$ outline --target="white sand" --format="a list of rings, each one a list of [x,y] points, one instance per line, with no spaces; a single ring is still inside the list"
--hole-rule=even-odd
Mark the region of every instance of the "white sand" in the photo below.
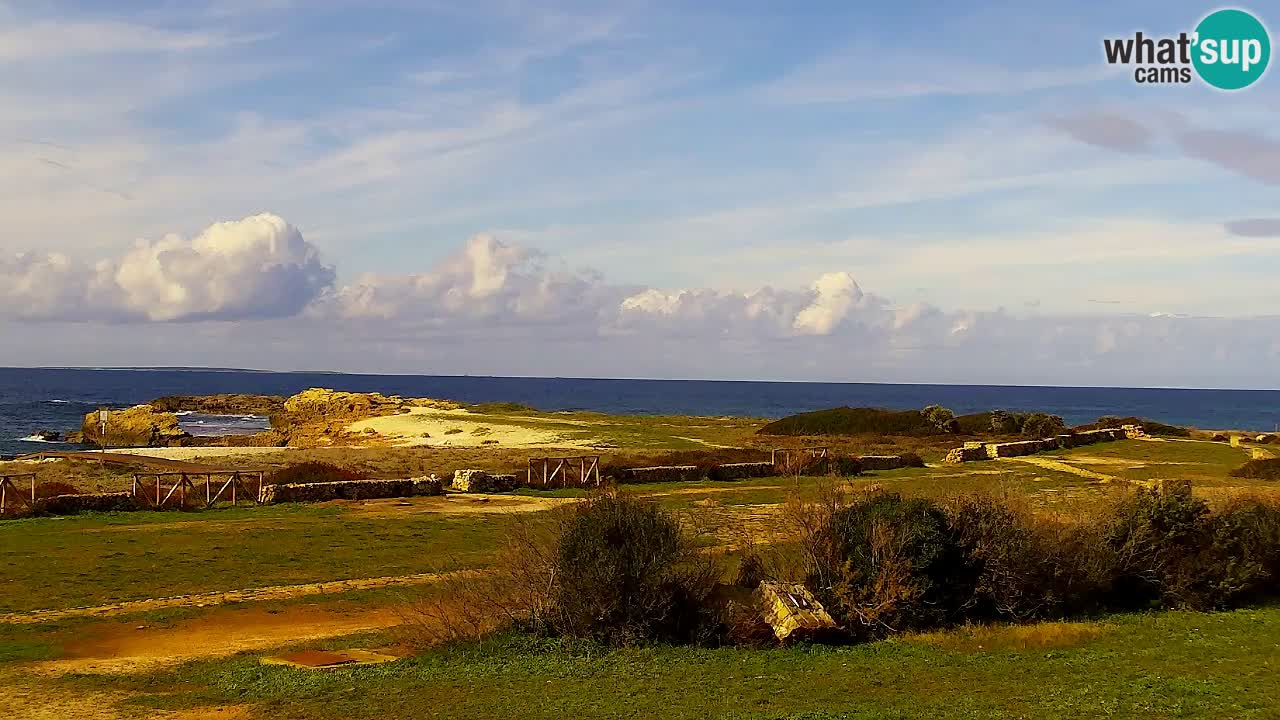
[[[347,429],[354,434],[370,430],[400,446],[461,447],[499,446],[504,447],[553,446],[560,447],[587,447],[583,441],[567,438],[554,431],[504,423],[500,417],[477,415],[462,409],[444,410],[414,406],[409,413],[365,419],[351,424]]]
[[[288,451],[294,448],[253,446],[239,447],[229,447],[207,446],[201,447],[130,448],[118,449],[110,449],[109,453],[127,454],[171,460],[188,461],[203,457],[215,457],[233,455],[254,455]]]

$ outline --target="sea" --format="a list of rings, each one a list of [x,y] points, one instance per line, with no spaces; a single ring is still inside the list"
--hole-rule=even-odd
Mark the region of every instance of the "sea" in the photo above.
[[[106,369],[0,368],[0,455],[33,453],[66,444],[37,441],[35,434],[43,430],[63,432],[78,429],[85,414],[101,407],[127,407],[167,395],[200,395],[222,393],[290,395],[310,387],[449,399],[470,403],[506,401],[526,404],[545,411],[584,410],[623,414],[675,414],[776,418],[795,413],[844,405],[910,409],[938,403],[960,414],[995,409],[1047,412],[1062,416],[1069,425],[1091,422],[1103,415],[1138,416],[1172,424],[1202,428],[1273,431],[1280,427],[1280,390],[1239,390],[789,382],[686,380],[602,379],[353,374],[193,369]],[[196,436],[250,433],[267,428],[267,419],[259,416],[214,416],[191,414],[179,418],[183,427]]]

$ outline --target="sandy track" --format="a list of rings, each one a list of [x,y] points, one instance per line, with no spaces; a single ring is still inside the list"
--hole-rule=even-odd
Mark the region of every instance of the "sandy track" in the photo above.
[[[1046,469],[1077,475],[1081,477],[1108,482],[1117,481],[1117,477],[1077,467],[1061,461],[1044,458],[1031,457],[1001,458],[1005,460],[1026,463]]]
[[[285,599],[315,595],[343,593],[357,590],[412,586],[434,583],[453,573],[422,573],[413,575],[363,578],[294,585],[272,586],[129,601],[100,606],[0,614],[0,623],[15,624],[34,624],[78,617],[106,617],[180,607],[205,607],[237,603]],[[474,570],[463,570],[456,574],[481,573]]]

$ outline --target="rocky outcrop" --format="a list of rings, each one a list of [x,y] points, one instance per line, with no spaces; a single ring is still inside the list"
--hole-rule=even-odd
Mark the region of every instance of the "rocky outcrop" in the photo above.
[[[109,414],[104,439],[98,411],[86,413],[82,426],[83,442],[110,447],[162,447],[183,445],[189,442],[191,436],[180,428],[177,416],[172,413],[157,412],[149,405],[139,405],[128,409],[112,410]]]
[[[282,396],[243,394],[216,394],[197,396],[166,396],[153,400],[149,405],[158,412],[190,412],[219,415],[257,415],[270,416],[283,411],[286,399]]]
[[[289,398],[283,403],[283,411],[292,418],[299,419],[310,418],[327,420],[347,420],[352,421],[373,417],[398,414],[407,411],[408,403],[398,396],[386,396],[380,393],[355,393],[319,388],[311,388]]]
[[[512,474],[495,474],[482,470],[466,469],[464,470],[456,470],[451,486],[453,490],[461,492],[480,493],[506,492],[516,489],[518,482],[517,476]]]
[[[756,590],[756,602],[765,621],[773,631],[776,638],[782,643],[820,640],[836,631],[837,626],[834,620],[809,590],[801,584],[765,582]]]

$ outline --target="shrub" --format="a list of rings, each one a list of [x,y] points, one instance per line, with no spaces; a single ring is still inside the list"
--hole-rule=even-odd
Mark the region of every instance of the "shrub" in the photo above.
[[[1010,434],[1020,432],[1021,428],[1018,422],[1015,421],[1015,416],[1003,410],[993,410],[990,414],[990,431],[996,434]]]
[[[620,645],[657,641],[694,642],[704,639],[715,624],[706,609],[706,599],[714,587],[719,572],[695,548],[672,515],[644,501],[611,495],[601,495],[575,506],[561,531],[556,559],[556,586],[551,593],[553,610],[548,618],[552,627],[562,635]]]
[[[899,454],[904,461],[906,467],[921,468],[925,467],[925,463],[922,457],[918,454],[914,452],[904,452]]]
[[[1274,500],[1252,497],[1236,498],[1211,516],[1209,552],[1203,554],[1199,561],[1210,569],[1205,592],[1213,607],[1232,607],[1276,593],[1280,588],[1280,508]]]
[[[490,402],[488,403],[481,403],[468,406],[467,409],[472,412],[493,414],[514,413],[539,412],[537,408],[526,404],[514,402]]]
[[[1141,490],[1121,499],[1105,520],[1107,545],[1116,553],[1117,573],[1113,587],[1112,603],[1118,607],[1137,608],[1163,603],[1170,606],[1204,607],[1213,604],[1204,591],[1212,569],[1200,565],[1201,556],[1210,544],[1209,508],[1205,502],[1193,496],[1189,482],[1164,481],[1158,488]]]
[[[1021,621],[1061,617],[1094,610],[1101,602],[1110,582],[1111,564],[1091,526],[1035,517],[1024,505],[1007,497],[980,495],[957,498],[948,508],[948,516],[965,556],[974,569],[976,579],[973,597],[964,610],[968,619],[1009,619]]]
[[[1066,425],[1061,417],[1044,413],[1030,413],[1021,421],[1021,432],[1024,437],[1041,438],[1052,437],[1066,432]]]
[[[77,495],[82,493],[76,486],[69,483],[61,481],[46,481],[35,484],[35,493],[36,499],[44,499],[62,495]]]
[[[875,408],[862,408],[841,407],[797,414],[767,424],[757,432],[763,435],[844,435],[867,434],[919,435],[937,435],[949,432],[927,421],[922,413],[914,410],[900,411]]]
[[[954,433],[959,431],[959,424],[953,411],[937,404],[926,406],[921,412],[926,422],[941,431],[947,433]]]
[[[1114,416],[1102,416],[1094,423],[1078,428],[1079,429],[1092,429],[1115,428],[1125,425],[1140,425],[1148,435],[1172,437],[1191,437],[1192,433],[1191,429],[1166,424],[1133,416],[1124,417]]]
[[[1280,480],[1280,458],[1253,459],[1230,471],[1231,476],[1237,478],[1267,480]]]
[[[265,484],[280,484],[315,483],[360,480],[367,479],[367,474],[340,467],[329,463],[310,461],[289,466],[272,472],[266,475],[263,480]]]
[[[959,618],[959,610],[973,596],[973,572],[941,508],[926,499],[905,500],[896,494],[871,494],[833,512],[814,535],[814,563],[808,580],[826,607],[856,636],[875,636],[890,632],[948,624]]]

